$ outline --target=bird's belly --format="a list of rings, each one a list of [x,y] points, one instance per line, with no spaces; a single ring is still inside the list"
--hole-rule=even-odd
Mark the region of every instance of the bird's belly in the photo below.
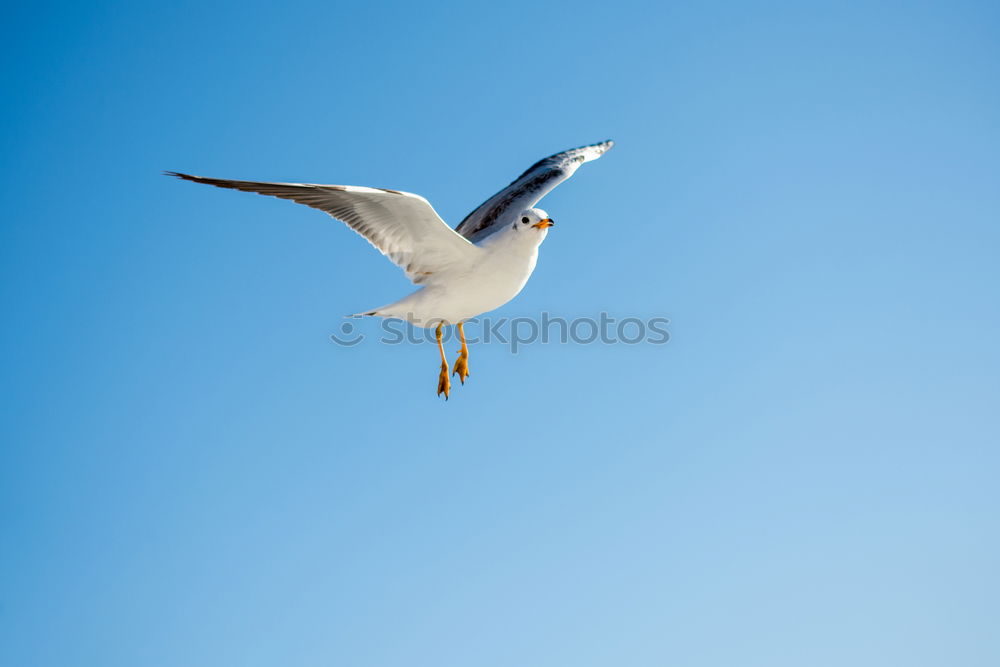
[[[425,288],[420,296],[420,312],[429,320],[439,319],[453,324],[501,307],[515,297],[523,288],[535,267],[538,255],[533,252],[530,256],[520,257],[507,256],[484,262],[460,278],[445,285],[438,285]],[[429,323],[420,323],[427,327]]]
[[[534,261],[530,265],[497,267],[491,270],[487,267],[470,275],[468,279],[450,289],[449,301],[454,301],[462,313],[463,320],[500,307],[510,301],[523,289],[534,267]]]

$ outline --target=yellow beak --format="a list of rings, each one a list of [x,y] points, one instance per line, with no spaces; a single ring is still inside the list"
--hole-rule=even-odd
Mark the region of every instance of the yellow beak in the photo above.
[[[555,225],[551,218],[546,218],[531,226],[534,228],[544,229]]]

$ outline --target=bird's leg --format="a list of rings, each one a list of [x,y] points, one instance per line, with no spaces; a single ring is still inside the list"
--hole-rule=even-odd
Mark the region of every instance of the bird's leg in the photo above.
[[[447,401],[449,396],[450,388],[450,382],[448,370],[448,365],[442,343],[442,334],[443,322],[437,325],[436,332],[437,345],[438,345],[441,358],[441,368],[439,378],[437,393],[439,397],[443,391]]]
[[[464,333],[464,322],[460,322],[457,326],[460,338],[461,344],[459,355],[454,364],[454,368],[453,375],[457,374],[463,386],[465,380],[470,374],[468,368],[468,350]]]

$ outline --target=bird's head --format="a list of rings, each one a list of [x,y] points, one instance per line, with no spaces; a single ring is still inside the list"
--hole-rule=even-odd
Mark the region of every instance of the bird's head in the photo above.
[[[516,216],[512,225],[512,229],[516,232],[523,234],[530,234],[541,235],[534,238],[544,239],[548,229],[555,224],[546,212],[537,208],[531,208],[522,211]]]

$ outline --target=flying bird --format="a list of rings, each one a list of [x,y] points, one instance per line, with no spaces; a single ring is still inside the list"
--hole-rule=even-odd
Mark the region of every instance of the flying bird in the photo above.
[[[355,315],[402,319],[425,328],[435,327],[441,363],[436,394],[448,397],[451,389],[448,363],[442,344],[442,327],[456,324],[462,346],[452,369],[463,385],[469,375],[468,352],[463,326],[465,321],[506,304],[522,290],[536,266],[538,250],[554,223],[545,211],[534,206],[555,187],[573,175],[581,164],[598,158],[615,145],[611,140],[561,152],[536,162],[510,184],[471,212],[454,230],[446,224],[423,196],[396,190],[356,186],[260,182],[209,178],[168,171],[164,173],[189,181],[288,199],[323,211],[351,227],[404,271],[405,275],[420,288],[397,301]]]

